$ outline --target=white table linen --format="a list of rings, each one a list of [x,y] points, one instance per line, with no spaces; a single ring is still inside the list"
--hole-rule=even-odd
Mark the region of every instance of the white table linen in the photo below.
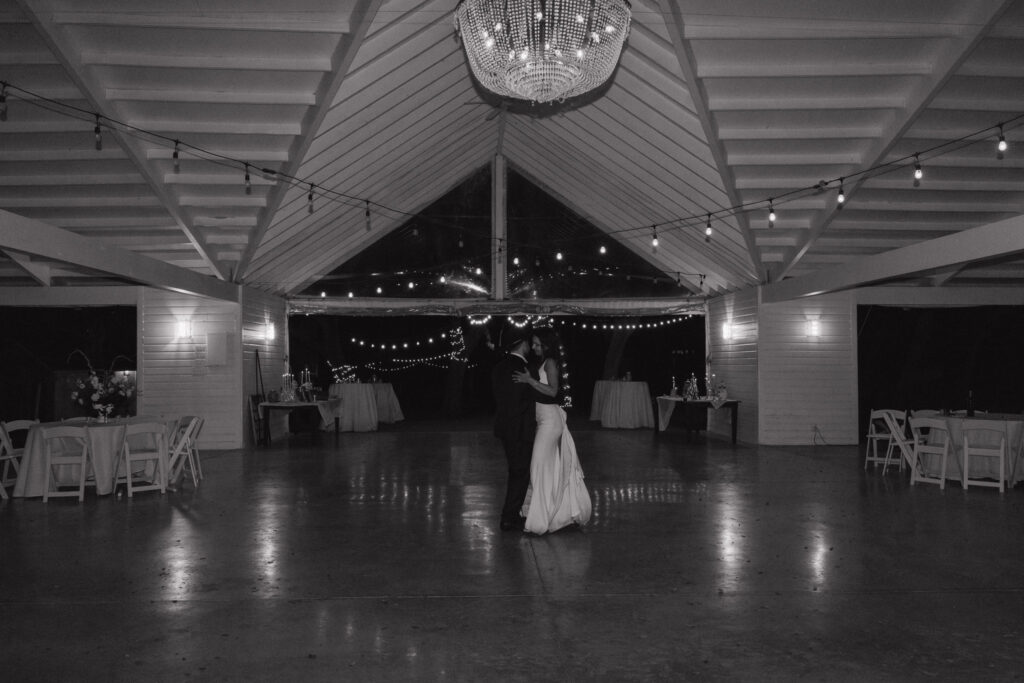
[[[386,383],[380,382],[371,384],[374,391],[379,422],[390,424],[404,420],[404,415],[402,411],[398,400],[391,383]]]
[[[378,420],[377,401],[373,384],[355,383],[337,383],[331,385],[329,391],[331,398],[341,398],[340,419],[340,430],[361,432],[378,430]]]
[[[946,422],[951,441],[950,460],[945,473],[948,479],[958,479],[962,476],[963,450],[963,431],[974,428],[999,430],[1005,437],[1007,451],[1006,474],[1009,486],[1013,486],[1024,478],[1024,416],[1014,415],[986,414],[969,418],[961,416],[933,416]],[[971,479],[984,478],[999,479],[998,463],[988,458],[974,458],[970,465]],[[921,465],[922,471],[928,476],[938,477],[941,470],[941,463],[939,458],[925,453]],[[989,443],[990,439],[983,436],[978,446],[997,446],[999,442]]]
[[[654,416],[647,382],[608,380],[599,380],[595,383],[592,400],[591,420],[600,420],[603,427],[612,428],[654,428]]]
[[[86,426],[89,449],[89,456],[95,476],[96,493],[104,496],[113,492],[114,484],[113,477],[124,439],[124,426],[130,423],[159,420],[176,426],[176,420],[169,421],[158,418],[139,417],[112,420],[105,423],[89,422]],[[44,465],[46,429],[57,426],[66,426],[68,422],[49,422],[33,425],[26,436],[25,449],[12,496],[17,497],[33,497],[42,496],[50,481]],[[78,485],[79,466],[63,465],[55,468],[58,485]]]

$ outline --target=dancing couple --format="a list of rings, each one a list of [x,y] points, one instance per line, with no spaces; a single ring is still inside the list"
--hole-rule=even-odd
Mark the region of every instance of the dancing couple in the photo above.
[[[573,524],[585,525],[591,517],[591,503],[572,437],[566,425],[566,414],[559,404],[564,392],[561,383],[561,346],[555,331],[540,327],[532,333],[520,328],[511,328],[504,335],[503,345],[506,355],[493,369],[492,380],[497,409],[494,432],[502,441],[508,463],[508,477],[506,495],[501,515],[500,528],[506,531],[518,529],[537,534],[549,533]],[[528,359],[531,350],[539,360],[539,365],[532,365]]]

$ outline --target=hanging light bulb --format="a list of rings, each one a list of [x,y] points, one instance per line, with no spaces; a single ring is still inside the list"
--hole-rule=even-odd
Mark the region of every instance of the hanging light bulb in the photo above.
[[[249,164],[247,162],[245,165],[244,183],[245,181],[245,195],[251,195],[252,191],[251,180],[249,168]]]
[[[656,252],[659,242],[657,234],[656,225],[652,225],[652,251]]]
[[[100,123],[100,115],[96,113],[95,118],[94,134],[95,140],[95,148],[97,151],[101,151],[103,146],[101,130]]]
[[[365,226],[366,232],[370,232],[372,230],[371,219],[370,207],[368,199],[365,202]]]
[[[307,213],[312,214],[314,210],[313,198],[315,185],[310,183],[307,199]]]
[[[173,170],[176,174],[180,172],[180,142],[177,140],[175,140],[172,156]]]
[[[711,216],[710,212],[707,216],[707,219],[705,231],[705,242],[709,244],[713,231],[711,224]]]
[[[920,185],[920,181],[923,177],[923,170],[921,165],[919,161],[918,155],[914,155],[915,160],[914,173],[913,175],[914,179],[913,187],[917,187]]]
[[[773,228],[776,220],[776,214],[774,210],[773,204],[773,200],[771,197],[769,200],[769,205],[768,222],[769,228]]]
[[[997,159],[1001,160],[1004,158],[1004,154],[1008,147],[1003,130],[1002,124],[1000,124],[999,129],[999,133],[997,145]]]
[[[839,188],[837,196],[837,210],[842,210],[845,203],[845,194],[843,184],[843,178],[839,178]]]
[[[0,85],[0,121],[6,122],[8,113],[7,100],[7,83],[3,81]]]
[[[561,251],[557,252],[555,258],[560,261],[563,259],[563,255]]]
[[[606,254],[607,251],[605,245],[602,244],[599,249],[599,253],[602,255]]]
[[[513,258],[513,265],[518,266],[520,262],[518,256],[517,256]]]

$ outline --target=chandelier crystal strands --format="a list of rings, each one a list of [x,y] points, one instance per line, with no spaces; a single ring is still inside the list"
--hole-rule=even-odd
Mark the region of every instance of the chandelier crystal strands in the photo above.
[[[461,0],[455,11],[455,29],[461,37],[472,72],[481,85],[498,96],[540,103],[560,101],[586,93],[602,85],[612,76],[629,31],[631,9],[627,0]]]

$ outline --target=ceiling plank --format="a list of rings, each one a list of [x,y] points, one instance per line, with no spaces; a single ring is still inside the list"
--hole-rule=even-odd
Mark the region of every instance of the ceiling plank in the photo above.
[[[71,42],[62,28],[55,23],[44,10],[35,8],[37,0],[15,0],[30,19],[42,38],[67,71],[69,77],[79,88],[96,112],[112,120],[116,120],[107,102],[100,97],[105,88],[88,75],[83,62],[73,49]],[[177,204],[165,183],[146,161],[146,154],[137,140],[115,129],[111,132],[162,204],[191,242],[202,259],[219,279],[228,280],[224,266],[215,260],[203,238],[189,223],[182,208]]]
[[[351,16],[352,32],[338,41],[336,50],[331,59],[330,72],[316,96],[319,106],[308,109],[300,128],[304,133],[297,136],[289,152],[289,159],[280,173],[285,177],[295,177],[322,123],[328,114],[338,91],[345,79],[361,44],[384,0],[358,0]],[[253,258],[290,187],[290,183],[280,183],[268,194],[266,207],[260,212],[259,221],[237,266],[236,280],[243,281],[249,269]]]
[[[736,188],[735,177],[729,165],[726,152],[711,113],[707,91],[698,73],[696,61],[691,44],[686,37],[686,26],[678,3],[671,0],[661,0],[662,10],[677,58],[712,155],[718,170],[724,190],[733,206],[739,206],[743,203]],[[757,247],[746,212],[740,212],[733,217],[742,233],[747,249],[750,267],[755,271],[760,282],[766,282],[766,272],[763,265],[757,257]]]
[[[859,169],[869,169],[880,165],[930,104],[1004,13],[1014,4],[1015,0],[989,0],[969,5],[972,13],[961,22],[968,33],[948,40],[930,68],[927,77],[919,79],[912,91],[906,94],[907,107],[903,108],[889,125],[875,137],[876,142],[863,156]],[[837,216],[838,210],[835,199],[830,197],[831,206],[820,213],[813,222],[814,226],[803,245],[797,249],[789,261],[777,273],[777,279],[782,280],[810,250]],[[847,206],[868,178],[860,175],[856,181],[845,187]]]
[[[853,288],[905,276],[953,267],[1024,251],[1024,241],[1020,238],[1024,230],[1024,214],[1005,220],[875,255],[869,256],[804,276],[792,278],[765,286],[762,299],[766,302],[778,302]]]
[[[0,210],[0,248],[74,265],[157,288],[227,301],[238,301],[238,286],[126,250],[104,244],[94,239],[83,237],[36,220]]]

